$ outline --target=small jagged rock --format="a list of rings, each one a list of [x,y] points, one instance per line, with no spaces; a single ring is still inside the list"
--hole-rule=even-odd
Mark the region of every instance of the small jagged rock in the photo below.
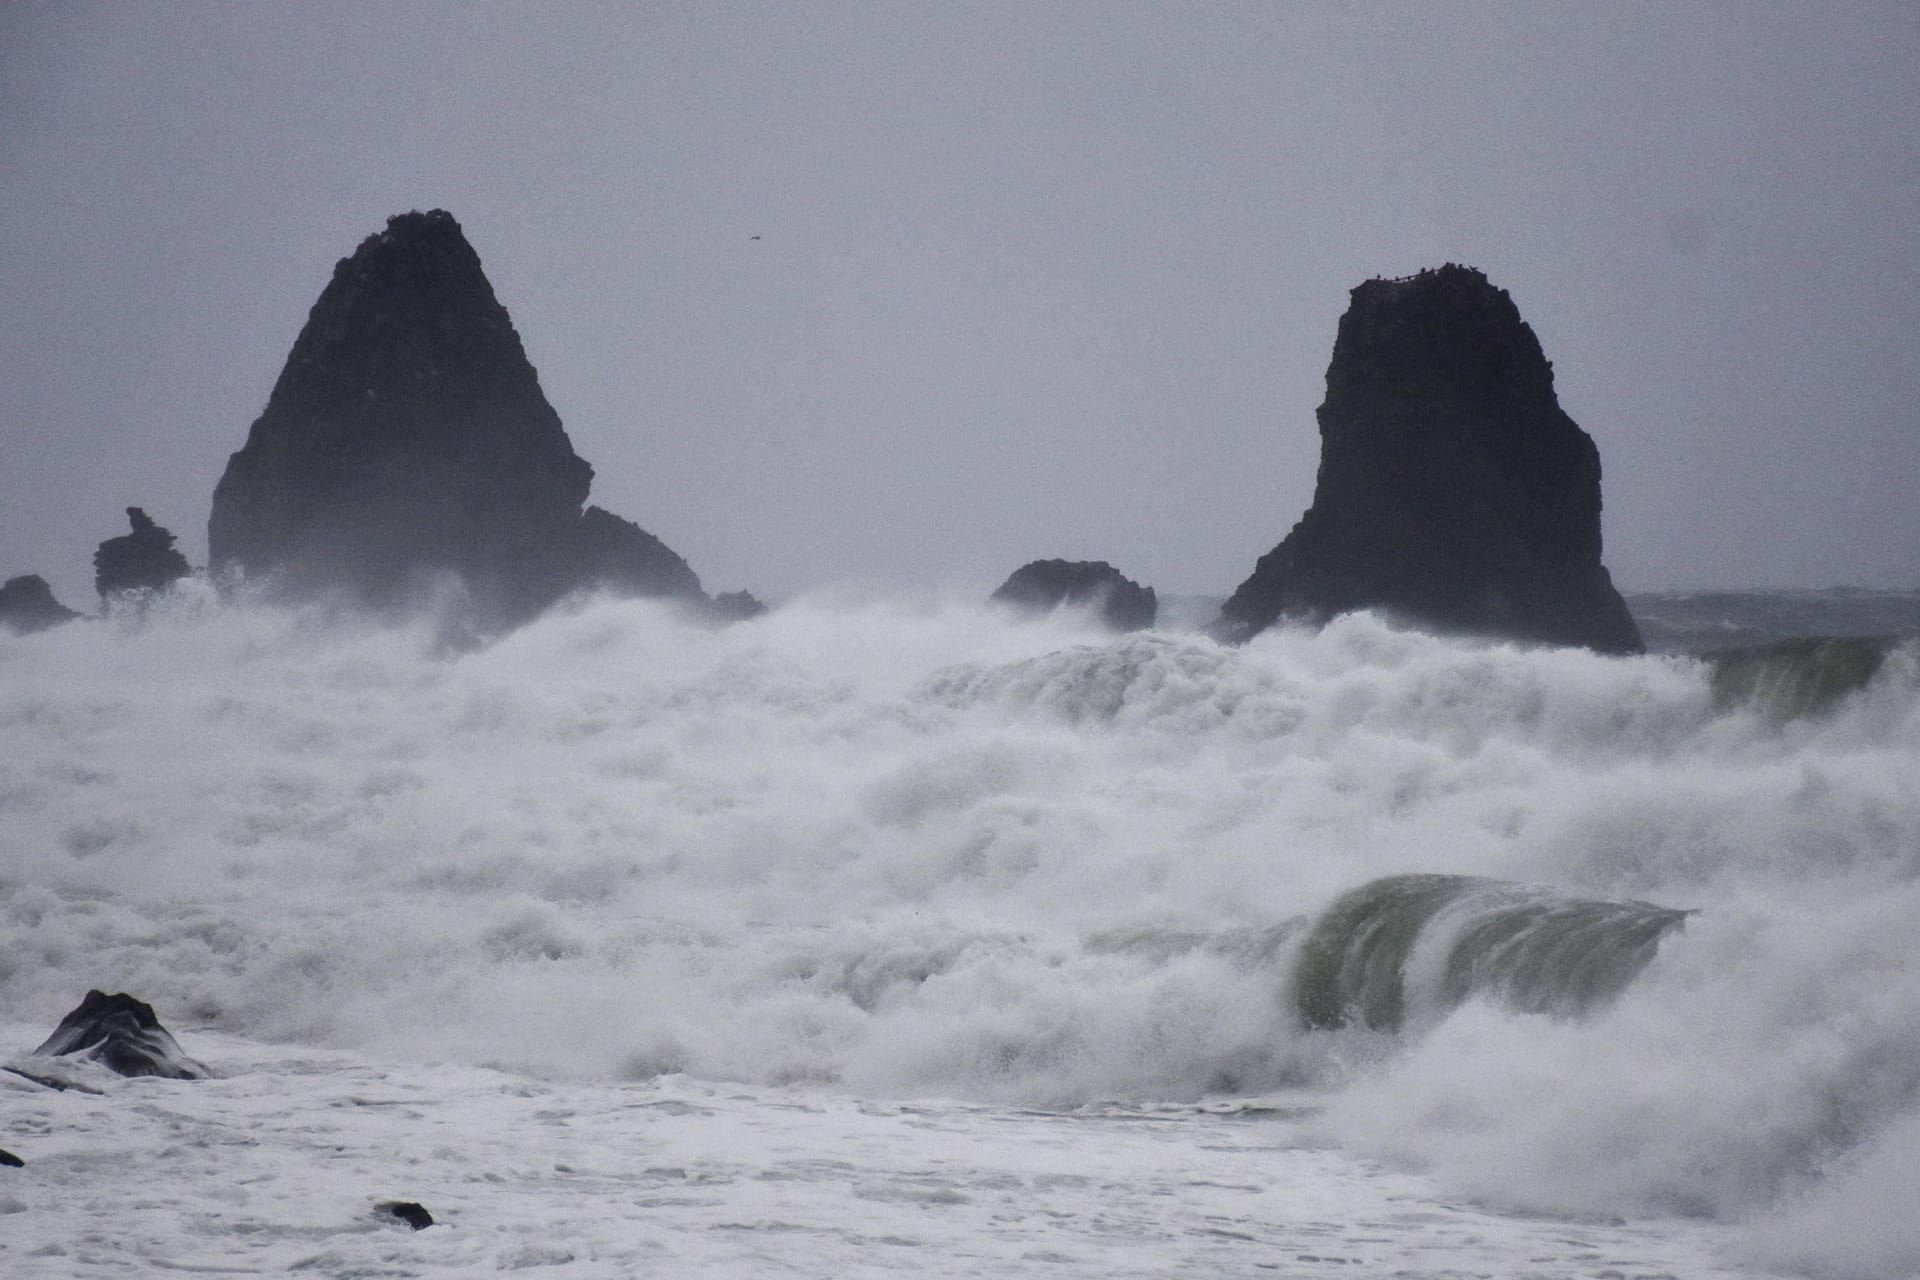
[[[434,1220],[429,1212],[421,1205],[415,1202],[386,1201],[376,1205],[377,1210],[401,1221],[416,1231],[423,1230],[433,1225]]]
[[[648,531],[598,506],[588,506],[579,520],[578,575],[582,585],[621,595],[644,597],[672,597],[706,600],[699,579],[686,561]]]
[[[1228,643],[1242,642],[1285,616],[1315,623],[1351,610],[1376,609],[1430,629],[1626,653],[1643,651],[1639,631],[1601,561],[1601,469],[1597,447],[1556,402],[1551,365],[1509,296],[1473,268],[1451,264],[1399,280],[1371,280],[1354,289],[1339,327],[1318,418],[1323,448],[1312,506],[1224,605],[1212,632]]]
[[[154,1076],[175,1079],[205,1079],[209,1070],[188,1056],[160,1023],[151,1006],[124,993],[109,994],[90,989],[81,1004],[63,1018],[51,1036],[33,1052],[33,1056],[76,1056],[99,1064],[120,1075],[130,1077]]]
[[[723,622],[738,622],[750,620],[768,612],[767,606],[746,590],[718,594],[713,598],[710,608],[711,616]]]
[[[132,532],[100,542],[94,557],[96,591],[103,599],[120,592],[164,589],[191,572],[185,556],[173,548],[177,536],[155,523],[140,507],[128,507],[126,511]]]
[[[7,580],[0,588],[0,628],[18,635],[32,634],[74,620],[82,615],[60,604],[54,596],[48,583],[38,575],[23,575]]]
[[[1027,615],[1045,614],[1064,605],[1096,608],[1103,621],[1114,631],[1130,631],[1153,627],[1158,612],[1154,590],[1130,580],[1107,562],[1053,560],[1032,561],[1013,573],[990,597],[991,601],[1006,604]]]

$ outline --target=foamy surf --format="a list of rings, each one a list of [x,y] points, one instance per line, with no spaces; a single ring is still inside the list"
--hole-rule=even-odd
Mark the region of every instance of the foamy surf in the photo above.
[[[653,1274],[996,1277],[1038,1273],[1069,1277],[1236,1275],[1319,1277],[1507,1275],[1519,1263],[1533,1276],[1735,1276],[1711,1256],[1716,1233],[1696,1227],[1512,1218],[1444,1197],[1423,1177],[1383,1169],[1303,1138],[1296,1109],[1270,1105],[1012,1110],[949,1102],[881,1100],[665,1076],[639,1085],[556,1081],[453,1064],[398,1066],[340,1052],[276,1048],[201,1030],[195,1045],[227,1065],[225,1077],[186,1088],[96,1074],[92,1092],[50,1093],[0,1073],[0,1107],[35,1148],[31,1163],[0,1185],[0,1255],[12,1277],[83,1277],[172,1272],[273,1275],[468,1276],[501,1272],[611,1277]],[[396,1198],[423,1203],[434,1225],[414,1232],[378,1208]],[[9,1039],[31,1032],[25,1024],[0,1024]]]
[[[1308,1108],[1222,1179],[1330,1178],[1330,1205],[1364,1201],[1345,1179],[1416,1179],[1421,1214],[1469,1197],[1536,1247],[1511,1210],[1635,1224],[1675,1251],[1643,1268],[1701,1275],[1701,1249],[1746,1272],[1778,1264],[1895,1276],[1920,1247],[1897,1220],[1861,1239],[1849,1224],[1900,1186],[1919,1073],[1920,982],[1907,953],[1920,913],[1920,734],[1913,649],[1891,645],[1866,677],[1795,712],[1718,687],[1715,664],[1682,656],[1624,659],[1433,639],[1352,616],[1318,633],[1276,631],[1237,651],[1169,632],[1112,639],[1064,617],[1031,626],[944,601],[809,600],[719,632],[645,604],[587,601],[473,652],[450,652],[431,624],[393,628],[188,597],[135,617],[0,643],[0,990],[29,1050],[88,987],[135,992],[211,1067],[308,1057],[433,1092],[462,1071],[578,1095],[605,1117],[661,1088],[743,1098],[683,1137],[737,1163],[739,1134],[815,1106],[849,1126],[863,1110],[932,1105],[997,1167],[1027,1143],[1064,1143],[1087,1168],[1149,1157],[1109,1142],[1144,1107],[1191,1162],[1216,1138],[1212,1107],[1284,1094]],[[1347,895],[1410,875],[1476,888],[1416,929],[1393,969],[1420,1017],[1360,1018],[1366,984],[1303,1013],[1301,951]],[[1142,1274],[1210,1260],[1231,1273],[1280,1247],[1260,1222],[1288,1219],[1263,1191],[1228,1227],[1262,1247],[1143,1255]],[[1565,958],[1538,913],[1578,903],[1622,906],[1623,946]],[[1418,1254],[1412,1219],[1367,1259],[1421,1275],[1506,1267]],[[775,1232],[756,1255],[814,1271],[873,1265]],[[328,1067],[281,1088],[287,1107],[329,1107]],[[824,1179],[805,1220],[842,1211],[851,1181]],[[437,1114],[453,1134],[489,1113],[478,1096]],[[644,1167],[604,1182],[609,1203],[636,1194]],[[249,1085],[271,1107],[273,1071],[243,1066]],[[1110,1193],[1159,1197],[1170,1186],[1147,1178]],[[874,1159],[918,1169],[910,1142]],[[1093,1271],[1114,1255],[1061,1248]],[[1569,1254],[1544,1274],[1593,1274]],[[1098,1215],[1092,1194],[1057,1211]]]

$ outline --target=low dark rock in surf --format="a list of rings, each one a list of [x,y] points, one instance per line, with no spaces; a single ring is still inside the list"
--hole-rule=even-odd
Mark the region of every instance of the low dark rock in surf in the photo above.
[[[722,622],[738,622],[752,619],[768,612],[768,607],[746,590],[722,593],[714,597],[709,611],[712,616]]]
[[[377,1211],[392,1217],[404,1223],[416,1231],[423,1230],[433,1225],[434,1220],[429,1212],[421,1205],[416,1202],[386,1201],[375,1206]]]
[[[21,1158],[4,1149],[0,1149],[0,1167],[21,1168],[25,1163]]]
[[[210,1073],[204,1066],[189,1057],[160,1023],[151,1006],[124,993],[108,994],[91,989],[80,1005],[64,1017],[51,1036],[32,1053],[37,1057],[75,1056],[99,1064],[120,1075],[130,1077],[152,1076],[175,1079],[206,1079]]]
[[[1395,1032],[1422,1013],[1433,1018],[1471,998],[1486,998],[1519,1011],[1578,1017],[1612,1000],[1652,961],[1661,940],[1692,912],[1643,903],[1566,898],[1543,889],[1477,877],[1453,875],[1402,875],[1374,881],[1340,897],[1314,921],[1299,953],[1294,978],[1295,1008],[1304,1025],[1319,1030],[1355,1025]],[[1434,967],[1418,975],[1408,972],[1417,952]]]
[[[1323,448],[1311,507],[1222,607],[1212,633],[1223,642],[1240,643],[1285,617],[1317,623],[1344,612],[1371,608],[1433,630],[1628,653],[1644,649],[1633,620],[1601,561],[1601,465],[1595,444],[1556,402],[1551,364],[1507,293],[1472,268],[1452,264],[1399,280],[1371,280],[1356,288],[1339,326],[1318,419]]]
[[[173,547],[177,536],[155,523],[140,507],[128,507],[126,511],[132,532],[100,542],[94,557],[96,591],[104,599],[123,592],[162,591],[190,573],[190,566],[184,556]]]
[[[81,614],[60,604],[54,596],[48,583],[38,575],[23,575],[7,580],[0,588],[0,629],[19,635],[33,634],[79,618]]]
[[[1154,591],[1131,580],[1107,562],[1052,560],[1033,561],[1015,571],[989,598],[1029,616],[1043,615],[1063,606],[1093,608],[1110,629],[1121,632],[1151,628],[1156,620],[1157,603]]]

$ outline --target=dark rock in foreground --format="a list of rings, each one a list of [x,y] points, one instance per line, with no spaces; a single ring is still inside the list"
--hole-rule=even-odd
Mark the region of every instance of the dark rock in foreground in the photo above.
[[[1588,648],[1608,653],[1641,652],[1642,638],[1601,561],[1601,467],[1594,443],[1557,405],[1550,364],[1509,296],[1472,268],[1450,265],[1405,279],[1370,281],[1356,288],[1340,322],[1319,419],[1322,452],[1313,504],[1224,605],[1213,633],[1226,642],[1242,642],[1284,616],[1316,621],[1350,610],[1377,608],[1425,628]]]
[[[215,571],[271,580],[285,594],[340,593],[380,608],[402,607],[456,574],[482,624],[520,622],[575,589],[600,585],[626,593],[706,599],[686,563],[649,534],[597,508],[582,515],[594,470],[576,454],[474,252],[451,214],[437,210],[397,216],[338,265],[297,339],[266,406],[216,487],[209,525],[209,554]]]
[[[0,1149],[0,1167],[22,1168],[25,1163],[21,1158],[3,1149]]]
[[[186,1056],[172,1036],[161,1026],[151,1006],[123,993],[110,995],[90,989],[80,1006],[64,1017],[51,1036],[34,1051],[34,1056],[79,1056],[127,1077],[155,1076],[176,1079],[205,1079],[209,1073],[205,1067]]]
[[[1031,615],[1045,614],[1063,605],[1096,607],[1105,624],[1118,632],[1150,628],[1154,624],[1158,606],[1153,589],[1130,580],[1106,562],[1055,560],[1033,561],[1013,573],[989,599]]]
[[[429,1212],[421,1205],[415,1202],[387,1201],[377,1205],[376,1210],[401,1221],[416,1231],[422,1230],[434,1224],[434,1220]]]
[[[101,542],[94,556],[96,590],[102,598],[124,591],[163,590],[190,572],[190,567],[184,556],[173,547],[177,536],[155,523],[140,507],[128,507],[127,512],[132,532]]]
[[[36,633],[83,616],[60,604],[54,596],[48,583],[37,575],[24,575],[7,580],[0,588],[0,628],[21,635]]]

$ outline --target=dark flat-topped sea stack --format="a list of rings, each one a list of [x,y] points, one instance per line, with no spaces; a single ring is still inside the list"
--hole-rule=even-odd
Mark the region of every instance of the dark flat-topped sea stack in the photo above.
[[[1102,620],[1114,631],[1128,631],[1153,627],[1158,610],[1154,589],[1135,583],[1106,562],[1052,560],[1033,561],[1015,571],[990,597],[993,602],[1008,605],[1027,615],[1041,615],[1063,606],[1096,608]]]
[[[438,210],[397,216],[338,265],[296,341],[265,409],[218,483],[209,524],[209,553],[216,572],[272,581],[286,594],[340,593],[378,607],[403,605],[447,575],[458,576],[480,615],[504,622],[520,621],[575,588],[602,585],[630,594],[706,597],[684,561],[642,531],[601,513],[582,523],[593,468],[576,454],[472,248],[451,214]]]
[[[80,614],[60,604],[54,596],[48,583],[38,575],[23,575],[7,580],[0,588],[0,629],[22,635],[35,633],[79,618]]]
[[[174,548],[175,534],[156,524],[140,507],[128,507],[126,511],[132,531],[99,543],[94,557],[96,590],[103,599],[120,592],[163,590],[190,572],[190,567],[184,556]]]
[[[1509,296],[1472,268],[1450,265],[1400,280],[1372,280],[1352,290],[1350,308],[1341,320],[1318,414],[1322,452],[1313,504],[1224,605],[1213,633],[1225,642],[1242,642],[1283,617],[1319,622],[1342,612],[1372,608],[1428,629],[1624,653],[1643,651],[1637,628],[1601,561],[1601,467],[1594,443],[1557,404],[1551,365]]]
[[[185,1055],[176,1041],[159,1022],[151,1006],[123,993],[110,995],[90,989],[81,1005],[65,1016],[50,1037],[34,1051],[34,1056],[78,1056],[102,1065],[125,1077],[155,1076],[176,1079],[204,1079],[210,1074],[205,1067]]]

